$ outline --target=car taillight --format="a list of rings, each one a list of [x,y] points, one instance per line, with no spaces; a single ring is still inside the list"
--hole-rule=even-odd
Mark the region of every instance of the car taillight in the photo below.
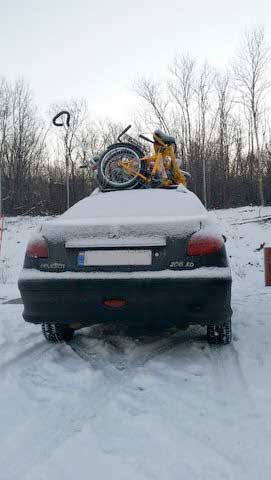
[[[192,236],[189,241],[187,247],[187,256],[200,256],[208,254],[217,252],[223,247],[224,243],[223,238],[219,235],[210,233],[210,232],[199,231]]]
[[[27,246],[26,253],[28,257],[37,259],[40,258],[48,258],[49,255],[47,241],[46,243],[45,239],[41,238],[42,239],[35,239],[30,241]]]

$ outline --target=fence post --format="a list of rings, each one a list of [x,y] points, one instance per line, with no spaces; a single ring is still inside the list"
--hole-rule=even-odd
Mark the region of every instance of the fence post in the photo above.
[[[265,285],[267,286],[271,286],[271,247],[264,247],[264,262],[265,280]]]

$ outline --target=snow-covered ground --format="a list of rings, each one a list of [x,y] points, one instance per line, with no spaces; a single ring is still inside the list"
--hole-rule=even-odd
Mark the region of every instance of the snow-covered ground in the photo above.
[[[0,466],[0,480],[68,480],[72,479],[149,480],[238,480],[266,480],[270,478],[271,466],[270,446],[271,441],[271,288],[264,287],[263,250],[256,251],[263,242],[271,244],[271,222],[263,217],[271,214],[271,208],[245,208],[213,211],[225,234],[233,272],[233,344],[223,347],[209,347],[204,338],[204,330],[197,328],[184,332],[169,332],[161,338],[131,338],[107,332],[103,334],[98,328],[79,332],[72,344],[50,345],[43,340],[39,327],[26,324],[21,318],[22,304],[4,302],[19,298],[16,282],[23,258],[27,238],[40,222],[42,218],[11,218],[6,220],[0,267]],[[249,221],[261,215],[258,221]]]

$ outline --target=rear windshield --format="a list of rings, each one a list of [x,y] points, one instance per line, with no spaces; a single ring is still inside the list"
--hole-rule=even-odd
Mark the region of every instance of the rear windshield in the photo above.
[[[181,191],[177,189],[145,189],[139,190],[114,191],[104,193],[100,192],[92,195],[79,202],[62,215],[63,218],[68,218],[111,217],[148,217],[171,216],[191,216],[204,214],[206,211],[203,205],[197,197],[191,192],[187,190]]]

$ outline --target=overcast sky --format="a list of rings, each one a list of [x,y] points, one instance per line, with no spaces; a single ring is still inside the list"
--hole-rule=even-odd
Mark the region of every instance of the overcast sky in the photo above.
[[[0,0],[0,51],[1,67],[0,74],[12,80],[21,75],[29,82],[35,94],[36,100],[45,113],[51,102],[56,102],[73,97],[84,97],[94,115],[109,116],[118,120],[122,119],[129,120],[137,101],[131,90],[136,77],[144,75],[156,78],[165,77],[168,66],[176,54],[189,52],[200,61],[207,59],[212,64],[223,68],[234,53],[245,28],[260,25],[264,26],[269,40],[271,35],[271,0],[185,0],[75,0]]]

